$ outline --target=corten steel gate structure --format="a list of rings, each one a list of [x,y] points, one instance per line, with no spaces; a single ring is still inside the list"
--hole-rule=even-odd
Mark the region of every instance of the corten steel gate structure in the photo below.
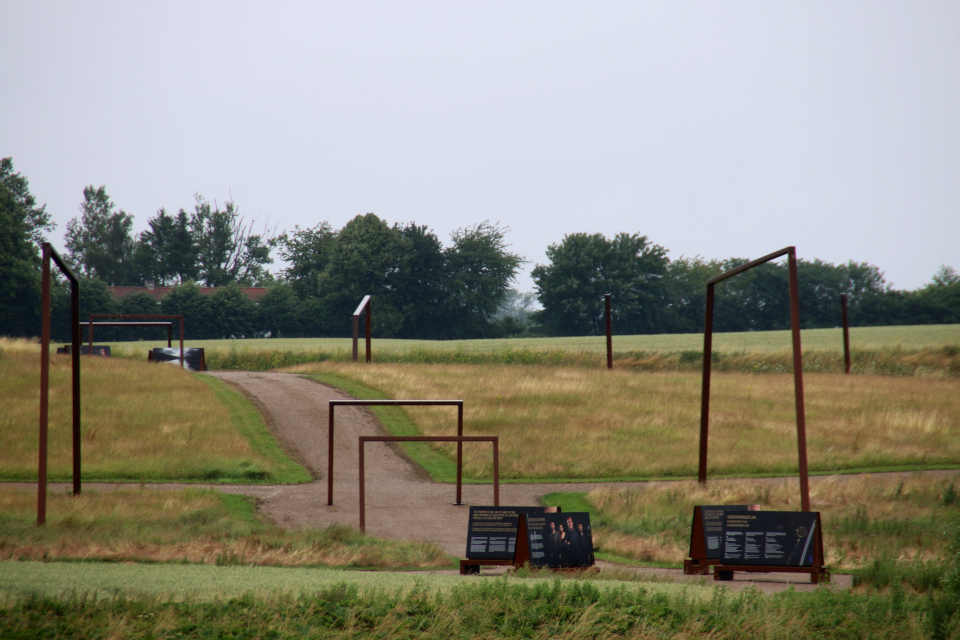
[[[493,446],[493,474],[494,506],[499,506],[499,459],[498,436],[359,436],[359,523],[361,532],[365,532],[365,481],[364,446],[366,442],[451,442],[455,441],[459,443],[468,442],[491,442]],[[459,485],[458,487],[458,502],[459,500]]]
[[[613,362],[612,339],[612,323],[611,300],[611,294],[604,294],[605,306],[605,319],[607,354],[607,368],[612,370]]]
[[[37,526],[45,525],[46,513],[48,437],[49,403],[49,376],[51,289],[51,259],[70,282],[71,294],[71,315],[72,411],[73,477],[73,495],[81,493],[81,448],[80,365],[80,314],[79,279],[48,242],[43,242],[42,247],[41,348],[40,385]]]
[[[360,314],[365,310],[366,363],[371,361],[371,295],[365,295],[352,316],[353,326],[353,341],[352,362],[358,362],[359,321]]]
[[[808,483],[802,365],[800,337],[799,304],[796,254],[794,246],[789,246],[707,280],[704,338],[703,372],[698,481],[706,484],[711,365],[712,353],[713,320],[715,289],[716,284],[762,264],[783,256],[788,255],[789,287],[796,413],[801,503],[801,511],[810,511]]]
[[[849,337],[848,303],[847,294],[841,294],[842,320],[844,352],[845,374],[849,374],[851,369],[851,361]]]
[[[333,505],[334,425],[335,407],[340,406],[457,406],[457,437],[463,437],[463,400],[364,400],[348,399],[346,400],[329,400],[328,435],[328,505]],[[458,441],[457,454],[457,478],[456,505],[462,505],[462,441]]]
[[[181,367],[184,367],[184,315],[135,314],[90,314],[88,324],[88,352],[93,353],[93,326],[159,326],[166,325],[168,329],[168,347],[172,347],[172,322],[94,322],[95,318],[130,320],[134,319],[179,320],[180,361]]]

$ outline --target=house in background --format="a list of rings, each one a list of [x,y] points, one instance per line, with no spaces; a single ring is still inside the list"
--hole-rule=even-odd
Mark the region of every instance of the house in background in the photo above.
[[[107,286],[114,299],[118,301],[130,295],[138,293],[146,293],[158,301],[171,291],[173,290],[174,286],[154,286],[153,283],[148,281],[146,286]],[[249,299],[255,302],[267,293],[267,287],[248,287],[240,289]],[[199,290],[202,295],[213,295],[218,289],[218,287],[199,287]]]

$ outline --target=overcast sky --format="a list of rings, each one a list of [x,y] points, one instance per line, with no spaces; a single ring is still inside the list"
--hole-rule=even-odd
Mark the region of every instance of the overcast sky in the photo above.
[[[134,215],[138,232],[159,209],[191,208],[195,192],[222,203],[232,197],[242,214],[283,231],[328,221],[338,229],[354,216],[371,211],[388,221],[427,224],[448,244],[450,231],[489,219],[509,228],[511,248],[529,261],[516,285],[532,291],[529,268],[546,261],[545,249],[571,232],[640,233],[669,250],[669,257],[752,258],[795,244],[800,258],[874,263],[898,290],[926,285],[942,263],[960,268],[960,1],[576,2],[63,2],[4,0],[0,8],[0,157],[10,157],[59,226],[51,238],[60,249],[67,221],[77,215],[84,185],[105,185],[117,206]]]

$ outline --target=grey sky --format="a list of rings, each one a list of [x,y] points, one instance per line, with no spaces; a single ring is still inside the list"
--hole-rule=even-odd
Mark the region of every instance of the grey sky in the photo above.
[[[84,185],[105,185],[117,206],[135,215],[138,231],[159,208],[191,208],[195,191],[221,202],[232,196],[243,214],[284,230],[328,220],[338,229],[356,214],[374,212],[388,221],[427,224],[446,242],[452,230],[488,219],[509,227],[508,242],[529,261],[517,287],[532,291],[529,268],[545,261],[545,248],[571,232],[639,232],[669,250],[670,257],[753,258],[794,243],[801,258],[843,263],[851,259],[877,265],[897,289],[926,285],[941,263],[960,268],[960,2],[552,2],[32,2],[8,0],[0,4],[0,156],[10,156],[59,225],[53,239],[60,248],[67,220],[77,215]]]

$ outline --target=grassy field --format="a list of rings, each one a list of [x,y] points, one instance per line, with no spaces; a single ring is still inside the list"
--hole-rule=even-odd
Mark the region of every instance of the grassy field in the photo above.
[[[47,525],[36,527],[36,492],[0,486],[0,560],[59,560],[163,563],[180,562],[218,565],[303,566],[386,568],[451,568],[453,562],[434,544],[384,541],[362,535],[358,531],[344,527],[288,532],[258,516],[252,499],[198,488],[175,491],[133,489],[99,492],[87,489],[78,497],[57,491],[48,496]]]
[[[223,482],[303,482],[311,479],[305,469],[288,459],[268,433],[256,409],[249,402],[210,377],[192,374],[175,367],[115,358],[83,358],[82,365],[81,409],[83,476],[85,480],[161,480]],[[5,409],[0,417],[0,480],[24,480],[37,478],[39,384],[39,345],[0,338],[0,405]],[[51,480],[66,480],[71,477],[72,433],[69,356],[51,356],[50,380],[49,471]]]
[[[567,367],[484,365],[360,364],[327,362],[293,367],[294,371],[331,376],[323,379],[347,387],[337,379],[354,380],[392,399],[441,398],[464,399],[464,434],[500,436],[501,479],[533,481],[675,478],[695,476],[698,462],[701,379],[695,372],[643,372]],[[816,473],[957,467],[960,461],[960,379],[829,374],[809,374],[804,377],[809,467]],[[711,476],[795,475],[797,460],[793,379],[791,375],[717,373],[712,384],[709,472]],[[452,423],[449,413],[409,406],[404,411],[426,435],[451,434]],[[485,451],[464,449],[465,474],[489,479],[493,465]],[[430,471],[445,480],[451,469],[424,463]],[[451,460],[453,446],[436,446]],[[355,384],[349,391],[356,395],[364,390]]]
[[[942,563],[950,556],[951,545],[960,539],[960,474],[954,473],[946,477],[911,475],[903,477],[877,476],[834,476],[811,483],[811,508],[822,513],[826,562],[836,571],[894,571],[897,565],[919,588],[930,588],[943,573]],[[552,494],[543,502],[590,511],[595,526],[594,543],[599,553],[669,566],[679,566],[688,553],[693,506],[709,504],[759,504],[762,510],[797,510],[800,494],[796,481],[772,483],[742,480],[698,484],[694,481],[660,484],[643,491],[599,488],[586,494]]]
[[[602,366],[605,362],[606,343],[604,337],[575,337],[571,338],[531,338],[447,341],[373,340],[373,358],[375,362],[436,363],[447,364],[536,364]],[[960,325],[926,325],[916,326],[852,328],[851,333],[854,372],[902,375],[960,375]],[[207,365],[214,369],[264,370],[311,362],[351,360],[352,340],[345,339],[270,339],[189,341],[189,346],[205,348]],[[704,340],[701,334],[654,335],[614,336],[614,355],[617,366],[655,370],[699,370]],[[791,339],[788,331],[715,334],[714,340],[715,368],[728,371],[787,371],[792,367],[790,357]],[[816,329],[803,332],[802,340],[807,370],[822,372],[843,371],[842,336],[840,329]],[[111,343],[115,355],[134,359],[145,358],[149,348],[166,345],[159,342]]]

